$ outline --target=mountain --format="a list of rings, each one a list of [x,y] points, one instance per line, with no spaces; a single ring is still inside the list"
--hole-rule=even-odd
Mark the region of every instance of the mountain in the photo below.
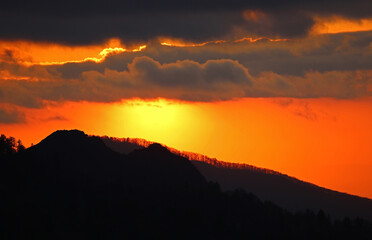
[[[199,161],[192,161],[199,171],[210,181],[218,182],[223,190],[230,190],[238,188],[242,188],[248,192],[252,192],[262,200],[271,201],[286,209],[293,211],[291,212],[303,211],[310,209],[316,212],[321,210],[335,218],[341,219],[347,216],[352,217],[362,217],[372,219],[372,200],[331,190],[314,185],[283,174],[271,171],[264,171],[258,168],[251,168],[243,166],[227,167],[218,166]]]
[[[0,239],[153,239],[345,239],[369,239],[372,234],[372,222],[361,219],[346,219],[334,222],[322,211],[315,213],[311,211],[293,214],[270,202],[263,202],[254,195],[241,190],[222,192],[218,184],[209,182],[188,159],[173,153],[160,144],[150,144],[145,148],[140,148],[128,154],[121,154],[110,149],[100,138],[87,135],[79,130],[55,132],[36,145],[16,154],[4,155],[0,160]]]
[[[157,144],[127,155],[120,154],[107,147],[100,138],[87,136],[84,132],[73,130],[71,131],[56,131],[36,145],[20,153],[1,160],[0,179],[0,225],[0,239],[78,239],[85,238],[96,239],[99,234],[107,235],[108,230],[116,236],[132,236],[133,234],[114,229],[120,226],[132,226],[131,221],[146,221],[146,217],[155,218],[155,214],[146,215],[148,209],[160,210],[155,205],[159,203],[166,204],[165,198],[171,202],[177,200],[173,195],[181,194],[187,199],[187,189],[204,189],[207,183],[205,179],[188,160],[171,153],[166,149]],[[145,214],[144,220],[139,218]],[[146,223],[144,228],[150,224]]]
[[[260,168],[250,165],[224,162],[209,158],[203,155],[187,152],[182,152],[175,149],[169,148],[171,152],[188,158],[197,168],[207,180],[219,183],[223,191],[241,188],[256,195],[262,200],[267,201],[271,201],[280,206],[293,212],[311,210],[317,212],[321,210],[337,219],[341,219],[345,217],[364,217],[368,219],[372,219],[372,200],[327,189],[297,179],[275,171]],[[129,139],[105,138],[105,144],[116,151],[128,153],[132,150],[125,146],[131,145],[133,149],[139,149],[152,143],[142,139]]]
[[[36,178],[54,178],[59,177],[58,181],[62,178],[67,181],[82,182],[90,181],[101,182],[110,181],[113,179],[119,179],[128,183],[144,186],[144,187],[151,183],[152,187],[161,187],[179,184],[198,185],[202,185],[206,182],[203,176],[198,172],[193,164],[186,159],[168,152],[170,151],[159,144],[153,144],[146,148],[134,151],[127,155],[123,155],[114,151],[107,147],[99,137],[89,136],[82,131],[74,130],[68,131],[64,130],[55,132],[43,140],[38,144],[21,153],[18,157],[19,159],[16,164],[19,169],[28,169],[24,176],[32,172],[37,172],[40,174]]]
[[[105,144],[110,148],[115,151],[120,153],[127,154],[139,149],[143,148],[145,147],[136,142],[131,142],[132,139],[128,138],[124,139],[113,138],[115,137],[101,136],[103,137],[100,137]],[[150,145],[150,143],[149,142],[146,146]]]

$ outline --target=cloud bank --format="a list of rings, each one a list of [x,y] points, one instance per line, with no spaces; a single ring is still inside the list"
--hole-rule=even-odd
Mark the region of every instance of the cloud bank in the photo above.
[[[25,121],[25,117],[22,113],[15,110],[11,110],[4,108],[0,108],[0,124],[20,123],[24,122]]]
[[[22,54],[18,54],[11,49],[6,49],[0,53],[0,103],[11,107],[40,108],[51,102],[58,103],[68,101],[81,101],[111,103],[133,98],[151,99],[162,98],[185,101],[199,101],[203,102],[218,101],[249,97],[327,98],[349,99],[372,96],[372,31],[349,33],[327,34],[276,42],[264,38],[256,41],[250,41],[213,43],[195,47],[171,47],[153,43],[141,51],[133,52],[129,51],[110,54],[102,62],[87,61],[45,65],[36,64],[30,65],[23,64],[29,59],[22,59]],[[0,123],[22,122],[24,118],[8,108],[0,113]]]
[[[338,71],[308,71],[303,76],[287,75],[282,75],[272,72],[263,72],[254,76],[250,74],[249,69],[235,60],[227,59],[211,60],[201,63],[189,60],[185,60],[162,64],[152,58],[143,56],[134,58],[128,65],[126,70],[119,71],[106,68],[101,72],[95,70],[83,71],[78,78],[64,79],[58,72],[50,73],[50,78],[37,81],[23,80],[0,80],[0,102],[26,107],[42,107],[44,101],[81,101],[104,102],[115,102],[123,99],[134,98],[152,99],[157,97],[187,101],[217,101],[245,97],[285,97],[308,98],[326,97],[339,98],[352,98],[372,95],[372,70]]]
[[[108,3],[96,0],[90,1],[65,1],[53,2],[42,0],[31,1],[22,0],[4,2],[0,10],[0,39],[24,39],[36,41],[45,41],[76,45],[83,45],[103,42],[110,38],[119,38],[126,42],[147,42],[160,36],[178,38],[197,42],[246,35],[252,36],[283,37],[304,37],[315,23],[314,18],[321,16],[339,16],[352,19],[372,18],[372,2],[367,0],[358,0],[352,1],[344,0],[338,1],[332,0],[328,1],[312,0],[299,1],[291,0],[286,1],[260,0],[247,1],[243,0],[224,1],[220,0],[214,1],[209,0],[201,1],[192,0],[183,2],[177,1],[164,1],[160,2],[147,0],[137,1],[123,1],[115,0]]]

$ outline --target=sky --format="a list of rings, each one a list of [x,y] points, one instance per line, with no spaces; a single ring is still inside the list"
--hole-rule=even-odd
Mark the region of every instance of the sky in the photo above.
[[[177,2],[173,1],[74,1],[52,2],[43,0],[29,1],[20,0],[3,3],[0,13],[0,133],[19,138],[28,146],[35,144],[57,129],[80,129],[89,134],[123,137],[136,137],[163,143],[178,149],[200,153],[226,161],[246,163],[275,170],[324,187],[361,196],[372,198],[372,66],[372,2],[368,0],[342,1],[302,1],[214,0]]]

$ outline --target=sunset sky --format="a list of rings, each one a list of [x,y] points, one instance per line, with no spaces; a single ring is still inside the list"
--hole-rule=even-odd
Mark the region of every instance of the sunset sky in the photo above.
[[[200,153],[226,161],[246,163],[275,170],[321,186],[344,192],[372,198],[372,1],[366,0],[321,1],[317,0],[293,1],[245,1],[241,0],[223,1],[149,1],[67,1],[53,2],[42,0],[30,1],[20,0],[3,3],[0,14],[0,133],[19,138],[28,146],[35,144],[57,129],[80,129],[89,134],[122,137],[135,137],[160,142],[177,149]]]

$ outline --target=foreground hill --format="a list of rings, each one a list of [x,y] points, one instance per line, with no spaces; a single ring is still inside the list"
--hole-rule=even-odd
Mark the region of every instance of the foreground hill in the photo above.
[[[262,202],[256,197],[241,190],[222,192],[217,184],[208,183],[192,163],[185,158],[175,154],[158,144],[152,144],[145,148],[138,149],[128,154],[121,154],[110,149],[97,137],[90,137],[79,131],[57,131],[36,145],[17,154],[3,155],[0,161],[0,239],[192,239],[357,239],[369,239],[372,234],[371,222],[360,219],[347,219],[334,223],[322,212],[316,213],[310,212],[293,214],[269,202]]]
[[[368,219],[372,219],[372,200],[334,191],[311,184],[285,175],[270,171],[264,171],[261,169],[247,167],[243,165],[239,166],[221,166],[210,164],[200,161],[192,161],[199,171],[210,181],[218,182],[223,190],[230,190],[240,188],[253,193],[261,199],[272,201],[280,206],[293,212],[300,211],[304,211],[310,209],[316,212],[321,210],[335,218],[341,219],[347,216],[352,217],[363,217]]]
[[[218,182],[223,190],[232,190],[240,188],[253,193],[261,199],[267,201],[272,201],[280,206],[293,212],[310,209],[316,212],[321,210],[335,218],[341,219],[347,216],[354,217],[364,217],[368,219],[372,219],[372,200],[323,188],[271,170],[259,168],[246,164],[240,164],[224,162],[209,158],[203,155],[187,152],[183,152],[168,148],[174,153],[188,158],[208,181]],[[136,149],[140,149],[153,143],[142,139],[132,139],[128,138],[120,139],[116,138],[102,137],[106,145],[116,151],[124,153],[128,153]]]

